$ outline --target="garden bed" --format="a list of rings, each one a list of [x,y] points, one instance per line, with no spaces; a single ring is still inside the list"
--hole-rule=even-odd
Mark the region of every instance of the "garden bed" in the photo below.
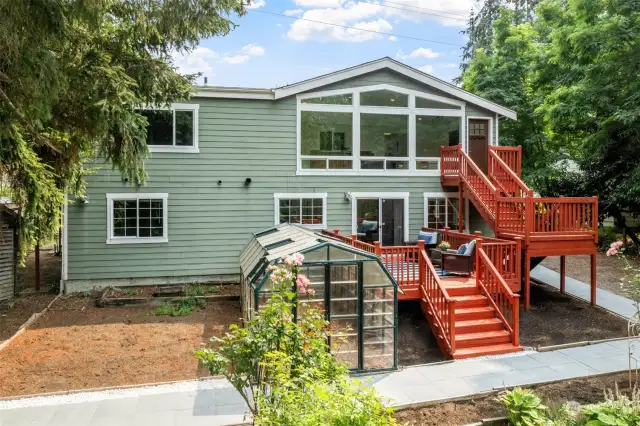
[[[557,290],[547,285],[531,283],[531,310],[527,312],[521,310],[520,317],[520,344],[529,347],[541,347],[623,337],[627,337],[627,320],[598,307],[594,307],[584,301],[562,294]]]
[[[170,286],[147,286],[125,287],[109,287],[104,290],[97,302],[98,306],[120,306],[143,305],[156,306],[167,303],[176,303],[185,300],[197,299],[206,301],[227,300],[239,300],[239,289],[238,285],[228,284],[186,284],[188,285]]]
[[[0,352],[0,397],[126,385],[132,385],[190,379],[207,376],[209,372],[199,367],[193,353],[195,349],[210,344],[209,337],[222,335],[232,323],[239,322],[241,316],[240,305],[238,301],[224,301],[210,302],[203,308],[195,308],[189,315],[176,317],[155,315],[154,309],[147,306],[134,306],[123,309],[119,307],[95,307],[95,297],[67,297],[57,299],[48,312]]]
[[[456,426],[470,424],[486,419],[505,416],[506,412],[503,405],[497,402],[494,395],[487,397],[457,402],[444,403],[416,409],[410,409],[397,412],[394,417],[402,424],[409,426]],[[618,373],[611,375],[576,379],[531,387],[542,398],[544,403],[550,407],[558,407],[567,401],[575,401],[582,404],[601,402],[604,398],[604,389],[612,389],[617,385],[622,392],[629,395],[628,377],[627,373]]]

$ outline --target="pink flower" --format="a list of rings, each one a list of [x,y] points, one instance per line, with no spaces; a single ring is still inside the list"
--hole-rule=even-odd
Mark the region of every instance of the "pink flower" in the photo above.
[[[296,279],[296,283],[300,289],[304,289],[311,284],[309,279],[304,275],[303,274],[299,274]]]
[[[316,293],[314,289],[313,289],[310,288],[306,290],[307,294],[312,296],[316,294],[314,293]]]
[[[286,256],[284,259],[284,263],[289,266],[293,266],[295,264],[296,260],[291,256]]]
[[[297,252],[293,254],[294,259],[295,257],[296,265],[301,266],[304,260],[304,256],[301,254]]]
[[[612,246],[606,253],[607,256],[610,256],[618,254],[618,249]]]
[[[620,249],[623,245],[623,243],[622,241],[618,241],[613,243],[609,246],[612,248],[615,248],[616,250]]]
[[[267,269],[269,270],[267,271],[273,271],[279,268],[277,268],[277,267],[273,265],[269,265]]]

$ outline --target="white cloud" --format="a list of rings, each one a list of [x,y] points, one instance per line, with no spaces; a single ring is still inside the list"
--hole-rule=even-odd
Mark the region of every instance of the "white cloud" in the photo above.
[[[397,41],[397,37],[395,36],[389,36],[388,40],[391,41]]]
[[[265,6],[266,3],[265,0],[251,0],[250,3],[251,4],[245,4],[245,8],[248,9],[257,9]]]
[[[409,56],[412,58],[422,57],[423,58],[431,59],[436,58],[441,55],[439,53],[434,51],[430,48],[425,48],[421,47],[411,52]]]
[[[241,52],[247,55],[252,56],[260,56],[264,55],[265,51],[266,50],[262,47],[254,43],[243,46],[241,49]]]
[[[303,14],[305,10],[297,8],[299,9],[287,10],[283,13],[287,16],[298,16]]]
[[[445,68],[457,68],[459,65],[455,63],[447,63],[442,65]]]
[[[250,55],[227,55],[222,58],[221,61],[222,62],[230,64],[240,64],[246,62],[250,59]]]
[[[432,65],[425,65],[421,67],[418,67],[418,70],[428,74],[432,74],[434,70],[434,66]]]
[[[334,40],[358,42],[381,38],[381,35],[366,31],[361,31],[351,28],[343,28],[346,26],[374,31],[390,32],[392,25],[384,19],[377,17],[383,9],[380,5],[367,3],[348,3],[345,7],[306,10],[302,17],[311,21],[298,20],[291,24],[288,34],[289,39],[298,41],[311,40],[318,40],[325,41]],[[338,25],[327,25],[319,22],[324,22]]]
[[[210,61],[217,59],[220,55],[216,52],[206,47],[198,47],[189,53],[175,53],[171,56],[174,64],[182,74],[192,74],[201,73],[207,77],[213,77],[213,68]]]
[[[420,48],[413,50],[411,53],[407,54],[401,49],[397,51],[396,57],[397,59],[404,60],[414,58],[422,58],[431,59],[439,57],[441,53],[436,52],[429,48],[420,47]]]

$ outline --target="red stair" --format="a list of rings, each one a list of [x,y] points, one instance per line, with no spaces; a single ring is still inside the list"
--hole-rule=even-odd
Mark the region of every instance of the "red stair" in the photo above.
[[[466,194],[497,238],[515,241],[521,244],[519,256],[524,260],[523,274],[525,310],[529,310],[530,274],[532,259],[548,256],[561,256],[561,270],[566,255],[591,255],[591,303],[595,304],[596,287],[595,262],[598,217],[597,206],[597,197],[536,197],[533,192],[521,179],[522,147],[489,147],[488,170],[485,174],[463,150],[461,145],[441,148],[441,181],[444,186],[459,186],[461,194]],[[492,261],[503,272],[499,257],[493,256]],[[564,274],[562,274],[560,291],[564,291]],[[513,289],[520,290],[519,283]],[[520,280],[519,273],[516,278]]]

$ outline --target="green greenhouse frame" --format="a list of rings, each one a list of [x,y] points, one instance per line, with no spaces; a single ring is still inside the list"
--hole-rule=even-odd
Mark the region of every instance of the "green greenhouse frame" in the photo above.
[[[397,369],[398,317],[398,284],[376,255],[352,247],[299,226],[288,224],[282,224],[254,234],[240,256],[241,274],[241,294],[244,320],[250,320],[253,316],[268,299],[271,293],[269,266],[281,263],[285,256],[298,252],[306,257],[299,271],[308,277],[315,292],[313,296],[298,297],[298,304],[294,310],[294,320],[302,309],[312,306],[322,309],[331,326],[332,336],[329,342],[332,354],[345,363],[355,372]]]

